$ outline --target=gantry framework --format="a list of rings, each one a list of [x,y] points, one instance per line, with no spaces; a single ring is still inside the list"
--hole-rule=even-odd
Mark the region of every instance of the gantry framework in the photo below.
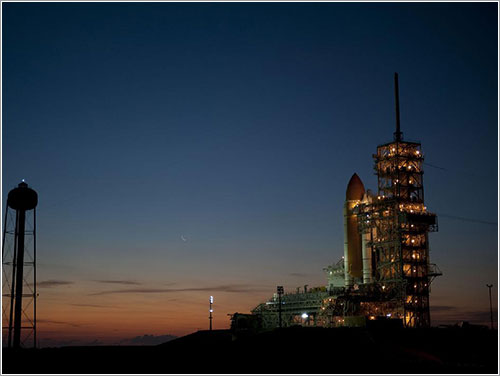
[[[428,234],[438,230],[436,214],[428,212],[424,204],[423,165],[424,158],[420,143],[404,141],[400,130],[398,76],[396,72],[395,77],[396,129],[394,141],[377,146],[377,153],[373,155],[375,173],[378,178],[378,195],[367,194],[352,210],[356,216],[362,241],[363,282],[341,287],[341,277],[347,272],[343,267],[343,260],[324,269],[328,274],[328,289],[314,294],[308,292],[285,295],[279,310],[277,297],[258,306],[251,312],[263,328],[277,327],[279,311],[286,326],[300,322],[302,312],[307,313],[307,321],[302,325],[339,326],[356,326],[365,324],[365,318],[372,320],[381,318],[400,319],[406,327],[430,327],[429,294],[431,281],[441,273],[437,266],[430,263],[429,253]]]
[[[281,316],[283,328],[293,325],[298,325],[314,326],[318,325],[318,321],[324,300],[328,298],[329,294],[325,288],[316,288],[306,292],[289,293],[282,296],[281,303]],[[261,318],[261,324],[263,328],[273,328],[278,327],[279,316],[279,299],[275,296],[267,302],[260,304],[250,312],[254,315],[259,315]]]
[[[424,158],[420,143],[402,141],[400,133],[393,142],[377,146],[377,153],[373,156],[375,163],[374,169],[378,179],[378,195],[369,202],[360,204],[356,209],[360,231],[367,239],[366,245],[371,251],[373,281],[380,286],[381,292],[380,300],[386,302],[388,312],[373,312],[374,308],[385,310],[380,304],[364,302],[364,309],[368,315],[381,313],[402,319],[406,327],[430,327],[429,298],[430,283],[434,277],[441,274],[435,265],[430,264],[428,238],[428,233],[438,229],[436,214],[427,211],[424,205],[423,162]]]

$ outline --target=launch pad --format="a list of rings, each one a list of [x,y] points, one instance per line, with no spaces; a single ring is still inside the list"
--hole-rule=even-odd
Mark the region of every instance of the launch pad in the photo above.
[[[366,189],[357,174],[353,174],[347,186],[344,208],[344,256],[336,264],[326,267],[327,285],[310,289],[305,286],[303,290],[285,294],[278,299],[277,295],[254,308],[250,314],[235,313],[232,317],[232,328],[236,330],[269,329],[277,327],[279,320],[284,327],[296,325],[329,327],[373,325],[375,321],[386,325],[410,327],[430,327],[429,291],[432,280],[442,274],[438,267],[430,262],[429,249],[429,232],[438,231],[437,215],[428,211],[424,203],[423,163],[424,155],[419,142],[404,141],[400,128],[398,75],[395,73],[396,127],[393,141],[377,146],[377,152],[373,156],[375,174],[378,180],[377,195]]]

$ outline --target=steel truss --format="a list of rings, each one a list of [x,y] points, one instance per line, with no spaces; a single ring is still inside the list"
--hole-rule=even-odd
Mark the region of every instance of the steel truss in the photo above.
[[[282,296],[281,301],[282,307],[281,311],[282,319],[282,326],[285,327],[295,325],[316,326],[323,302],[329,295],[325,288],[324,291],[314,291],[310,292],[286,294]],[[278,327],[279,301],[274,296],[271,300],[260,304],[252,310],[252,314],[261,316],[262,328],[273,328]],[[306,318],[301,317],[303,314],[307,314]]]
[[[3,346],[12,347],[14,328],[14,311],[16,300],[17,279],[16,272],[19,268],[17,268],[17,256],[20,251],[17,246],[19,236],[25,237],[24,246],[24,252],[22,284],[22,296],[21,314],[20,339],[20,346],[25,347],[36,347],[36,300],[37,296],[36,285],[36,209],[25,212],[26,225],[23,233],[17,232],[20,220],[18,211],[11,209],[6,204],[2,244],[2,330]]]
[[[392,302],[382,309],[392,311],[383,313],[402,319],[406,327],[430,327],[429,298],[430,284],[433,278],[441,274],[438,268],[430,263],[428,239],[428,233],[439,230],[436,215],[427,211],[424,205],[423,164],[424,158],[420,143],[397,140],[377,147],[377,154],[373,155],[375,163],[374,169],[378,179],[378,195],[371,198],[371,202],[361,203],[354,209],[357,215],[360,232],[368,239],[366,245],[371,251],[373,281],[380,286],[383,295],[379,297],[379,302]],[[375,314],[374,308],[381,309],[381,304],[366,302],[362,311],[368,314]]]

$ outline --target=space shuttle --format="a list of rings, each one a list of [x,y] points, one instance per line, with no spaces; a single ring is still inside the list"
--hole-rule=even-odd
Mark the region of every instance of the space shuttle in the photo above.
[[[358,223],[358,218],[354,210],[358,205],[368,203],[372,201],[371,192],[365,190],[363,183],[357,174],[354,172],[347,186],[346,193],[346,197],[343,210],[344,218],[344,259],[345,281],[345,286],[348,287],[361,284],[372,283],[372,269],[371,250],[367,245],[370,239],[370,234],[365,234],[361,233]]]

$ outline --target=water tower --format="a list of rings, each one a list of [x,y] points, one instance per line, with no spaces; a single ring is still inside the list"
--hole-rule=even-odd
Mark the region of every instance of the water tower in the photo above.
[[[38,194],[23,181],[18,186],[10,191],[8,195],[5,213],[2,246],[2,269],[3,273],[2,297],[3,301],[2,316],[2,325],[4,345],[16,348],[29,346],[32,338],[34,347],[36,347],[36,221],[36,208],[38,201]]]

